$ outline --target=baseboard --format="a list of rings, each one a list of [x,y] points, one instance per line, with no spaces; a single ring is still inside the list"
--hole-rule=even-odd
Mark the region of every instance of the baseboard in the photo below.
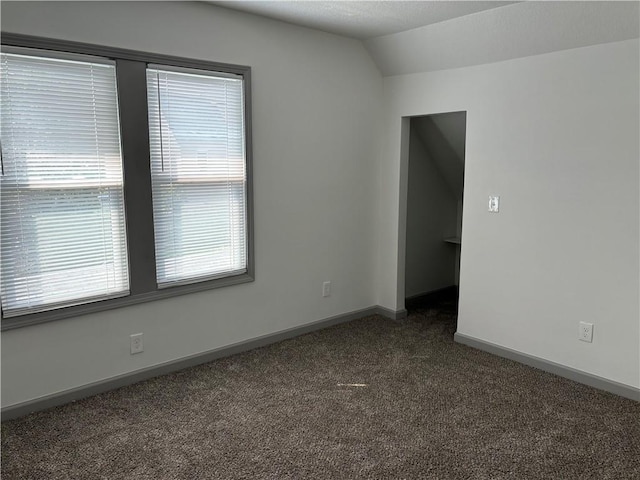
[[[377,314],[396,320],[397,316],[390,310],[376,306],[335,316],[241,342],[148,367],[138,370],[81,386],[5,407],[1,411],[2,421],[13,419],[32,413],[78,400],[155,377],[213,361],[220,358],[229,356],[272,344],[284,340],[342,323]]]
[[[640,401],[640,389],[585,372],[537,357],[526,354],[469,336],[459,333],[455,333],[454,340],[459,343],[505,358],[572,380],[577,382],[633,400]]]
[[[457,298],[458,294],[458,285],[452,285],[416,295],[405,298],[405,305],[406,309],[425,307],[435,304],[444,299],[453,297]]]
[[[451,286],[444,287],[413,295],[406,297],[405,301],[410,301],[419,300],[425,298],[429,298],[433,296],[450,293],[453,292],[457,292],[459,286],[455,285],[449,285]]]
[[[395,311],[382,306],[378,306],[374,307],[375,313],[395,321],[401,321],[407,318],[407,309],[395,310]]]
[[[321,320],[262,336],[253,339],[174,360],[110,378],[5,407],[1,411],[2,421],[13,419],[35,412],[75,401],[87,397],[132,384],[148,379],[205,363],[224,357],[247,351],[335,325],[377,314],[398,322],[408,317],[405,309],[395,311],[381,306],[374,306]],[[454,341],[500,356],[588,385],[640,402],[640,389],[635,388],[522,353],[461,334],[456,332]]]

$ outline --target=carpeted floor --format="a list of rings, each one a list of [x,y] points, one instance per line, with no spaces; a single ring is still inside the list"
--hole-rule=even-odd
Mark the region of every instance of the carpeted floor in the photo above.
[[[31,479],[305,479],[390,478],[477,479],[640,479],[640,404],[454,343],[455,309],[446,301],[435,307],[417,309],[403,325],[375,316],[310,334],[15,420],[2,424],[2,478],[6,480]]]

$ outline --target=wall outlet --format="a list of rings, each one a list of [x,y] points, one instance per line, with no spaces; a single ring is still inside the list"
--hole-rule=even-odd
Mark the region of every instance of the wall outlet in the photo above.
[[[329,281],[325,281],[324,283],[323,281],[322,295],[323,297],[327,297],[331,295],[331,282]]]
[[[500,197],[499,196],[489,196],[489,212],[495,213],[499,213],[499,209]]]
[[[130,351],[131,355],[141,353],[143,352],[143,333],[138,333],[130,335]]]
[[[593,324],[585,322],[579,322],[579,334],[578,338],[582,341],[592,343],[593,335]]]

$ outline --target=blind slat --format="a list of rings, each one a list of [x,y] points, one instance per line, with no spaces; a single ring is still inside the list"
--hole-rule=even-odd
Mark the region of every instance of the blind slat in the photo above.
[[[23,54],[2,53],[0,57],[2,107],[1,132],[4,174],[1,178],[1,286],[3,315],[9,317],[126,295],[129,287],[124,210],[123,181],[115,70],[115,65],[80,60],[60,59]]]
[[[246,208],[246,172],[244,132],[243,87],[242,78],[177,71],[159,68],[147,68],[147,90],[149,114],[153,207],[155,231],[157,280],[160,287],[187,283],[241,273],[247,269]]]

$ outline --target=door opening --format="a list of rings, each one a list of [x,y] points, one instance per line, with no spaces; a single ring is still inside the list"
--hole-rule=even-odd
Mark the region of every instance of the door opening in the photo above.
[[[459,291],[465,156],[466,130],[466,112],[453,112],[411,117],[402,126],[409,129],[407,151],[406,215],[404,289],[405,305],[408,311],[436,306],[453,309],[456,317]]]

